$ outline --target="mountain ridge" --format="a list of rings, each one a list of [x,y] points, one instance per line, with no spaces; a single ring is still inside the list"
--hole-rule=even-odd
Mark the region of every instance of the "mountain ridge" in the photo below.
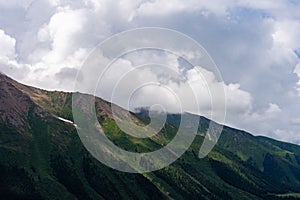
[[[243,131],[224,126],[223,132],[217,144],[211,153],[203,159],[199,159],[197,153],[202,142],[208,121],[202,120],[194,142],[186,153],[170,166],[154,172],[141,174],[130,174],[113,170],[94,159],[82,145],[74,125],[60,119],[58,117],[73,121],[72,112],[72,93],[41,90],[33,87],[25,86],[0,73],[0,169],[4,172],[0,176],[0,196],[6,199],[126,199],[252,199],[298,199],[300,191],[300,146],[281,142],[268,138],[255,136]],[[161,148],[171,140],[176,132],[176,123],[167,122],[161,132],[155,137],[149,139],[141,140],[126,135],[119,129],[114,121],[110,111],[110,103],[96,97],[96,110],[98,119],[109,138],[117,145],[129,151],[140,152]],[[132,118],[141,124],[147,124],[148,118],[132,113]]]

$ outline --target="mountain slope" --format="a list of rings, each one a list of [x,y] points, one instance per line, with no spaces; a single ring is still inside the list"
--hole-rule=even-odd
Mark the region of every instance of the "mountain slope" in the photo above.
[[[154,172],[142,174],[128,174],[111,169],[94,159],[83,146],[78,136],[74,125],[63,119],[72,120],[72,94],[54,91],[50,92],[22,85],[0,73],[0,168],[2,172],[0,176],[0,195],[2,199],[293,199],[297,199],[297,193],[300,193],[300,167],[299,163],[300,146],[279,142],[265,137],[256,137],[241,131],[225,127],[220,139],[213,151],[205,159],[199,159],[197,154],[203,138],[202,134],[208,126],[209,120],[201,120],[199,132],[190,148],[183,156],[170,166]],[[181,115],[168,115],[168,121],[163,130],[155,137],[147,139],[138,139],[124,134],[117,126],[112,117],[109,103],[97,98],[96,103],[97,116],[108,137],[117,145],[127,150],[140,152],[158,149],[171,140],[175,133]],[[146,124],[148,120],[147,116],[132,114],[132,118],[138,123]]]

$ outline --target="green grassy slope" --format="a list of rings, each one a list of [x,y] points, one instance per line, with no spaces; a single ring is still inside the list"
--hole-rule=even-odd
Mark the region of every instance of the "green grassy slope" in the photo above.
[[[203,139],[203,134],[208,126],[209,121],[205,119],[201,120],[199,132],[192,145],[184,155],[168,167],[154,172],[142,174],[132,174],[116,171],[102,164],[92,157],[83,146],[73,125],[64,122],[58,119],[57,116],[72,120],[71,103],[71,93],[49,92],[23,86],[6,77],[0,76],[0,109],[1,113],[0,122],[0,190],[0,199],[298,199],[300,191],[299,161],[300,151],[300,146],[279,142],[265,137],[256,137],[241,131],[225,127],[218,143],[210,154],[204,159],[198,159],[198,152]],[[109,109],[110,104],[98,98],[96,102],[99,121],[108,137],[117,145],[130,151],[139,152],[152,151],[160,148],[171,140],[176,132],[180,115],[168,115],[168,122],[160,133],[152,138],[142,139],[131,137],[122,132],[111,117]],[[150,120],[143,115],[132,115],[141,124],[146,123]]]

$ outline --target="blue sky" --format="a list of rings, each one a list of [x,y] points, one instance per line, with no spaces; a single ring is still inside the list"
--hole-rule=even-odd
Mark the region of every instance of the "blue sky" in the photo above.
[[[207,50],[217,65],[224,81],[224,86],[227,92],[228,104],[226,124],[249,131],[256,135],[265,135],[289,142],[300,143],[300,60],[299,56],[300,42],[300,1],[274,0],[232,0],[210,1],[189,0],[185,1],[173,0],[141,0],[137,1],[125,0],[116,1],[102,0],[86,0],[82,1],[60,0],[14,0],[8,1],[0,0],[0,70],[21,82],[47,89],[72,90],[74,78],[81,66],[84,60],[96,45],[113,34],[133,28],[153,26],[173,29],[181,32],[193,38]],[[166,63],[175,61],[170,58]]]

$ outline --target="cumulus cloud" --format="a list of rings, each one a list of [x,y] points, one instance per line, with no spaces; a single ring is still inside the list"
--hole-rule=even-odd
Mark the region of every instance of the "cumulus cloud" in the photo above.
[[[182,112],[189,112],[204,115],[210,117],[212,114],[221,116],[224,115],[224,109],[220,107],[226,103],[221,101],[227,101],[227,111],[231,113],[240,114],[250,110],[252,102],[251,96],[248,92],[241,90],[239,84],[231,84],[227,85],[223,82],[218,81],[212,72],[199,66],[195,66],[181,70],[185,66],[189,64],[182,61],[175,55],[152,50],[136,51],[130,54],[127,54],[113,63],[99,79],[97,94],[103,98],[118,104],[125,108],[132,110],[139,107],[149,107],[155,104],[161,104],[169,112],[179,113]],[[221,95],[226,94],[226,99]],[[219,110],[212,106],[216,107],[220,106]],[[212,112],[223,112],[223,113],[210,113]],[[215,96],[211,96],[213,92]]]
[[[293,135],[297,139],[297,126],[289,120],[300,118],[298,111],[300,107],[300,60],[299,56],[300,40],[299,2],[280,0],[276,1],[268,0],[263,1],[243,0],[203,1],[194,0],[178,1],[156,0],[152,1],[142,0],[137,1],[123,0],[116,2],[108,0],[87,0],[83,1],[59,0],[43,0],[39,1],[29,0],[20,1],[14,0],[0,3],[0,70],[24,83],[48,89],[59,89],[71,91],[73,88],[72,79],[80,68],[84,60],[98,43],[115,33],[132,28],[147,26],[157,26],[175,29],[192,37],[206,48],[218,66],[224,81],[216,80],[213,74],[209,71],[199,68],[212,88],[220,83],[224,86],[228,108],[227,117],[227,124],[246,129],[256,134],[263,134],[282,139],[283,129],[289,136],[288,141],[293,141]],[[112,76],[108,76],[106,87],[108,92],[117,77],[139,63],[146,59],[177,67],[178,73],[183,73],[185,77],[181,84],[174,82],[163,83],[176,91],[182,91],[189,85],[196,89],[203,110],[208,109],[209,102],[202,83],[191,67],[185,65],[176,58],[169,56],[162,56],[146,54],[119,60]],[[153,88],[149,87],[140,91],[140,95],[136,96],[136,104],[146,103],[150,104],[164,98],[172,110],[176,103],[172,96],[163,96],[167,93],[164,89],[156,90],[157,98],[144,98],[151,95]],[[138,72],[138,76],[132,77],[132,83],[137,82],[144,77],[154,81],[163,81],[157,72],[145,69]],[[188,95],[183,92],[177,92],[183,97],[188,101]],[[192,59],[193,53],[187,53]],[[188,110],[194,110],[186,104]]]
[[[282,111],[278,105],[273,103],[269,103],[269,107],[263,112],[259,113],[254,113],[249,116],[249,118],[255,121],[263,121],[263,122],[267,120],[268,119],[272,119],[276,118],[278,114]]]
[[[0,46],[1,58],[14,59],[15,59],[15,48],[16,40],[8,35],[2,30],[0,30]]]
[[[29,70],[28,66],[23,64],[19,64],[16,59],[17,59],[17,56],[15,48],[16,44],[16,39],[8,35],[2,30],[0,28],[0,70],[1,72],[15,77],[20,79],[20,78],[24,77],[24,73],[28,72]]]

